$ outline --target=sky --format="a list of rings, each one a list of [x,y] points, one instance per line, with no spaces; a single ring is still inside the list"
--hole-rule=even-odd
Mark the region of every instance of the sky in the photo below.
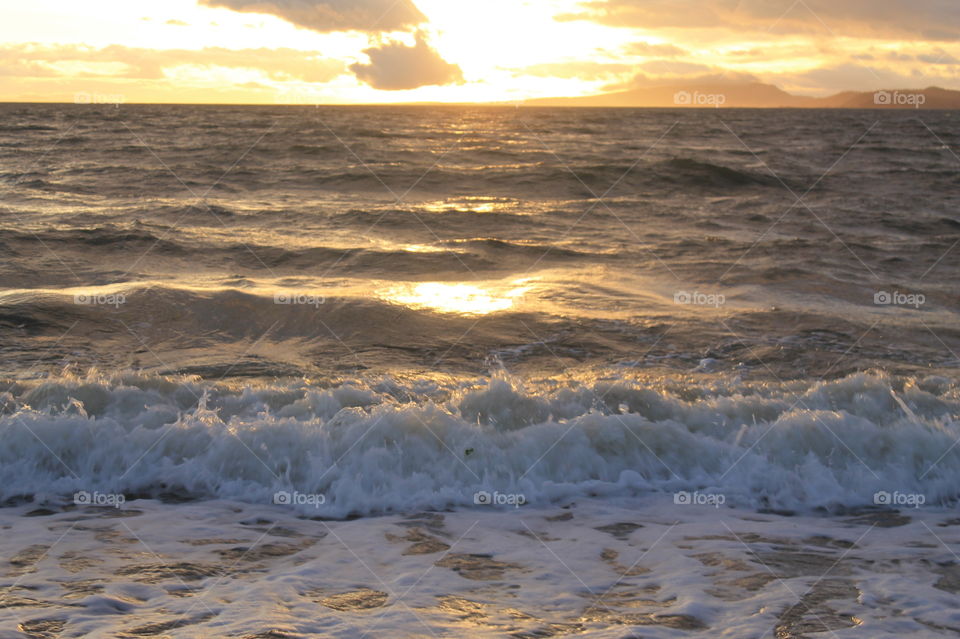
[[[310,104],[520,101],[533,98],[589,95],[651,86],[714,82],[765,82],[796,94],[822,96],[845,90],[914,89],[936,86],[960,90],[960,0],[163,0],[0,0],[0,101]]]

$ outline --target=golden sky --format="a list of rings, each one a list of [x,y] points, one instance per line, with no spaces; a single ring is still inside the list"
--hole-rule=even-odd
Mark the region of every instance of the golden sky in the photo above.
[[[771,83],[796,94],[825,95],[840,91],[938,86],[960,89],[960,0],[163,0],[35,0],[0,4],[0,101],[277,103],[323,104],[428,101],[518,101],[537,97],[578,96],[647,86],[740,80]]]

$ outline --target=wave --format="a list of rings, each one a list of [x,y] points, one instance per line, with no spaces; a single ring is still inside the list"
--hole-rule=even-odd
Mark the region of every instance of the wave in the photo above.
[[[85,254],[95,249],[99,260],[102,253],[147,254],[177,259],[189,259],[215,265],[231,265],[259,270],[268,269],[347,268],[385,279],[418,275],[436,278],[452,272],[504,271],[512,265],[528,266],[533,258],[544,257],[547,263],[575,258],[590,259],[598,256],[587,252],[537,242],[513,242],[491,238],[482,238],[439,241],[434,246],[435,250],[422,252],[405,250],[402,246],[387,248],[312,246],[296,248],[250,243],[212,243],[196,236],[185,239],[174,227],[134,225],[104,225],[99,227],[58,230],[42,230],[35,232],[11,231],[5,238],[11,252],[26,251],[38,244],[64,252]],[[167,207],[166,214],[178,219],[187,215],[198,217],[213,226],[220,226],[216,218],[223,220],[234,216],[229,209],[214,206],[212,213],[200,208]],[[423,226],[411,216],[400,213],[388,217],[401,217],[405,226],[418,230]],[[367,229],[371,223],[357,220],[358,228]]]
[[[390,185],[416,183],[418,190],[444,190],[454,186],[460,191],[464,189],[466,179],[469,191],[484,194],[492,192],[514,194],[519,187],[523,193],[555,196],[563,194],[579,197],[591,197],[605,193],[615,183],[618,187],[671,188],[678,184],[705,189],[724,189],[774,186],[782,189],[780,181],[772,176],[686,158],[676,158],[668,160],[653,162],[644,167],[626,163],[578,164],[567,167],[548,160],[513,166],[500,166],[459,168],[450,166],[434,167],[428,164],[399,167],[373,165],[376,176],[366,168],[337,172],[310,171],[310,181],[318,188],[368,187],[383,190],[383,181]]]
[[[0,125],[0,131],[5,132],[19,132],[42,131],[55,131],[60,130],[56,127],[46,125],[24,124],[19,125]]]
[[[90,187],[63,183],[42,179],[16,181],[17,188],[26,188],[57,193],[69,193],[87,195],[93,195],[97,193],[97,189]]]
[[[630,163],[584,163],[565,166],[548,157],[537,160],[527,158],[507,164],[435,165],[432,153],[410,152],[402,163],[395,154],[384,164],[369,159],[362,165],[344,167],[338,155],[331,152],[338,162],[326,166],[315,158],[326,148],[300,145],[285,150],[283,163],[263,165],[247,169],[238,166],[225,176],[219,168],[189,166],[190,156],[172,158],[170,170],[134,163],[118,165],[107,159],[98,165],[67,169],[52,177],[20,183],[21,187],[51,191],[89,190],[95,183],[104,191],[121,194],[150,192],[167,193],[171,189],[183,189],[177,175],[190,187],[205,190],[212,182],[214,192],[239,193],[300,189],[315,191],[341,191],[401,195],[414,184],[418,194],[494,195],[555,198],[590,198],[600,196],[615,184],[614,195],[624,189],[674,189],[678,185],[699,189],[725,191],[755,187],[782,186],[775,177],[711,163],[679,158],[635,166]],[[132,187],[129,178],[136,175],[136,185]]]
[[[487,332],[515,343],[517,333],[529,341],[529,330],[548,332],[540,324],[544,317],[523,314],[524,325],[516,326],[517,313],[506,312],[485,318],[482,331],[475,316],[443,314],[426,298],[423,305],[395,302],[394,297],[414,295],[407,284],[385,285],[374,297],[328,296],[324,290],[305,286],[301,279],[271,280],[258,290],[244,290],[253,286],[241,278],[216,289],[180,288],[162,284],[114,285],[96,288],[18,290],[5,294],[0,305],[0,325],[11,329],[10,347],[17,341],[31,352],[40,347],[23,338],[27,330],[31,339],[44,335],[59,337],[69,328],[71,338],[90,340],[89,347],[104,355],[100,362],[112,362],[149,344],[152,352],[164,354],[145,363],[161,365],[164,372],[192,372],[219,379],[228,368],[231,376],[286,376],[318,373],[316,362],[327,362],[346,349],[350,365],[357,361],[355,351],[361,352],[363,361],[380,364],[391,362],[390,353],[400,353],[422,366],[443,356],[450,365],[468,355],[482,362],[486,352],[467,344],[458,347],[458,339],[474,327],[477,338]],[[265,346],[247,354],[237,354],[232,347],[240,343]],[[123,327],[136,327],[134,335]],[[65,353],[68,362],[76,358]]]
[[[875,223],[892,229],[931,238],[941,238],[945,241],[952,241],[951,236],[960,231],[960,220],[932,215],[928,216],[905,216],[901,214],[882,213],[876,216]]]
[[[323,496],[323,504],[306,512],[329,517],[472,505],[478,493],[522,494],[528,503],[692,490],[724,493],[729,504],[778,509],[829,508],[872,503],[878,491],[924,494],[927,504],[954,502],[960,490],[960,451],[953,445],[960,433],[960,386],[942,377],[915,379],[859,374],[833,381],[778,384],[700,384],[678,379],[653,387],[625,380],[572,383],[559,380],[527,390],[521,382],[499,375],[482,382],[359,380],[322,389],[308,384],[232,387],[128,373],[109,376],[63,376],[38,383],[7,383],[0,399],[0,500],[63,500],[79,490],[153,497],[173,493],[194,499],[231,499],[269,503],[279,491]]]
[[[568,248],[554,244],[527,242],[513,242],[492,238],[474,238],[472,239],[443,241],[443,245],[493,255],[500,259],[504,257],[516,257],[529,256],[551,260],[559,258],[572,258],[595,259],[599,256],[595,254]]]
[[[776,186],[782,188],[780,181],[775,176],[731,168],[724,165],[709,163],[687,158],[674,158],[669,160],[656,163],[655,168],[659,175],[665,179],[694,187],[709,188],[721,188],[759,186]]]
[[[162,234],[155,234],[146,230],[112,225],[107,225],[99,227],[70,229],[66,230],[46,230],[34,232],[14,231],[7,231],[7,240],[12,244],[37,244],[57,246],[68,249],[72,247],[87,248],[126,250],[132,249],[143,251],[151,247],[159,253],[182,254],[186,253],[186,247],[174,241],[168,239]]]

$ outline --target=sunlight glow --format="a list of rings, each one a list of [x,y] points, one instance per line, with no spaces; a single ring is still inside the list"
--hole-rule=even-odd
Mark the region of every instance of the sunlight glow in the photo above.
[[[460,212],[464,211],[474,213],[490,213],[506,211],[516,207],[516,201],[510,198],[503,198],[471,196],[456,198],[450,198],[421,204],[422,208],[432,213]]]
[[[769,84],[804,95],[826,95],[845,89],[872,90],[884,84],[918,88],[956,85],[960,45],[948,40],[928,40],[921,32],[903,35],[892,25],[848,24],[842,12],[821,21],[800,6],[783,15],[780,26],[795,20],[802,27],[779,34],[747,5],[740,12],[745,21],[739,29],[679,12],[668,21],[639,20],[645,8],[611,0],[608,15],[598,0],[489,0],[481,4],[460,0],[414,0],[426,20],[406,31],[353,30],[329,32],[296,25],[277,14],[278,3],[262,2],[262,12],[237,11],[192,0],[149,3],[144,0],[99,0],[95,4],[56,0],[32,0],[28,3],[9,3],[0,22],[0,69],[0,98],[11,101],[71,101],[76,93],[119,95],[126,102],[285,104],[347,104],[493,102],[519,106],[530,99],[586,96],[695,81],[699,78],[736,78]],[[351,66],[372,64],[367,52],[395,42],[410,48],[422,40],[439,64],[455,65],[457,73],[450,77],[424,76],[386,91],[356,73]]]
[[[465,315],[484,315],[512,308],[515,304],[531,287],[522,285],[528,280],[515,280],[506,287],[483,287],[471,284],[454,284],[434,282],[428,282],[398,286],[382,292],[382,298],[390,302],[413,308],[428,309],[444,313],[451,313]]]

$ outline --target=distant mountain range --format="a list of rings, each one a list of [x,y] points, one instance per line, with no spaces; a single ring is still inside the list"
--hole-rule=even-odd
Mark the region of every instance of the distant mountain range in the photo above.
[[[744,108],[782,108],[921,109],[960,109],[960,92],[936,87],[915,90],[889,89],[872,92],[847,91],[821,98],[793,95],[772,85],[757,83],[718,83],[708,84],[673,85],[643,88],[620,92],[573,98],[549,98],[524,101],[524,105],[537,106],[651,107]]]

